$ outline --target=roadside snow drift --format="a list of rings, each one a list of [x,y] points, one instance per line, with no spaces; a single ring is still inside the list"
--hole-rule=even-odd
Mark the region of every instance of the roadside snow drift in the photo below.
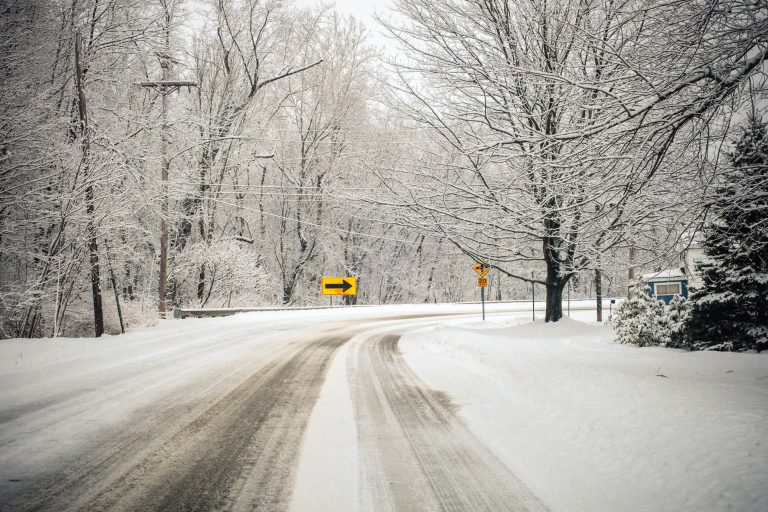
[[[658,348],[640,348],[615,344],[610,326],[584,324],[567,318],[557,324],[525,323],[519,318],[503,323],[468,324],[411,331],[399,343],[407,362],[428,385],[454,396],[469,427],[554,511],[711,511],[715,510],[768,511],[768,359],[767,355],[700,352],[696,353]]]

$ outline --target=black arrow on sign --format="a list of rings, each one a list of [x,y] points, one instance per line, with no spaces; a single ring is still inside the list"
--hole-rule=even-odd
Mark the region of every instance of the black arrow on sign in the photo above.
[[[342,280],[342,283],[326,283],[325,286],[326,289],[342,289],[343,292],[345,292],[351,288],[352,288],[352,284],[345,280]]]

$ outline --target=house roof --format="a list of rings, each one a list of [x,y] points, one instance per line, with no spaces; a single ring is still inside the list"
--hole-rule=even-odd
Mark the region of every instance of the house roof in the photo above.
[[[667,269],[656,272],[644,274],[641,276],[641,280],[645,282],[650,282],[672,280],[686,280],[688,277],[683,269],[679,268],[670,268],[672,269]]]

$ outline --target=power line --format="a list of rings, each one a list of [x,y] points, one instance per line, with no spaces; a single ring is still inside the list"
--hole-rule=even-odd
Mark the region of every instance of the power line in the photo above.
[[[433,242],[409,240],[393,237],[374,235],[353,230],[346,229],[335,226],[329,226],[304,220],[301,220],[302,224],[340,233],[359,236],[379,240],[384,240],[415,245],[440,245]],[[198,195],[197,197],[244,210],[257,214],[289,221],[299,223],[297,219],[251,208],[227,201]],[[364,219],[384,224],[403,227],[402,225],[384,222],[380,220],[368,219]]]

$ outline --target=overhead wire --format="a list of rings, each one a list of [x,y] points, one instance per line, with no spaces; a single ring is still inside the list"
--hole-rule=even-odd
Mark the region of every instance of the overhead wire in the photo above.
[[[300,221],[294,218],[255,209],[220,199],[199,195],[197,197],[244,210],[254,213],[297,223],[301,222],[302,224],[340,233],[354,235],[379,240],[384,240],[414,245],[440,245],[434,242],[410,240],[394,237],[378,235],[374,235],[353,230],[346,229],[335,226],[329,226],[305,220]],[[403,227],[402,225],[384,222],[380,220],[370,219],[360,219],[378,222],[383,224]]]

